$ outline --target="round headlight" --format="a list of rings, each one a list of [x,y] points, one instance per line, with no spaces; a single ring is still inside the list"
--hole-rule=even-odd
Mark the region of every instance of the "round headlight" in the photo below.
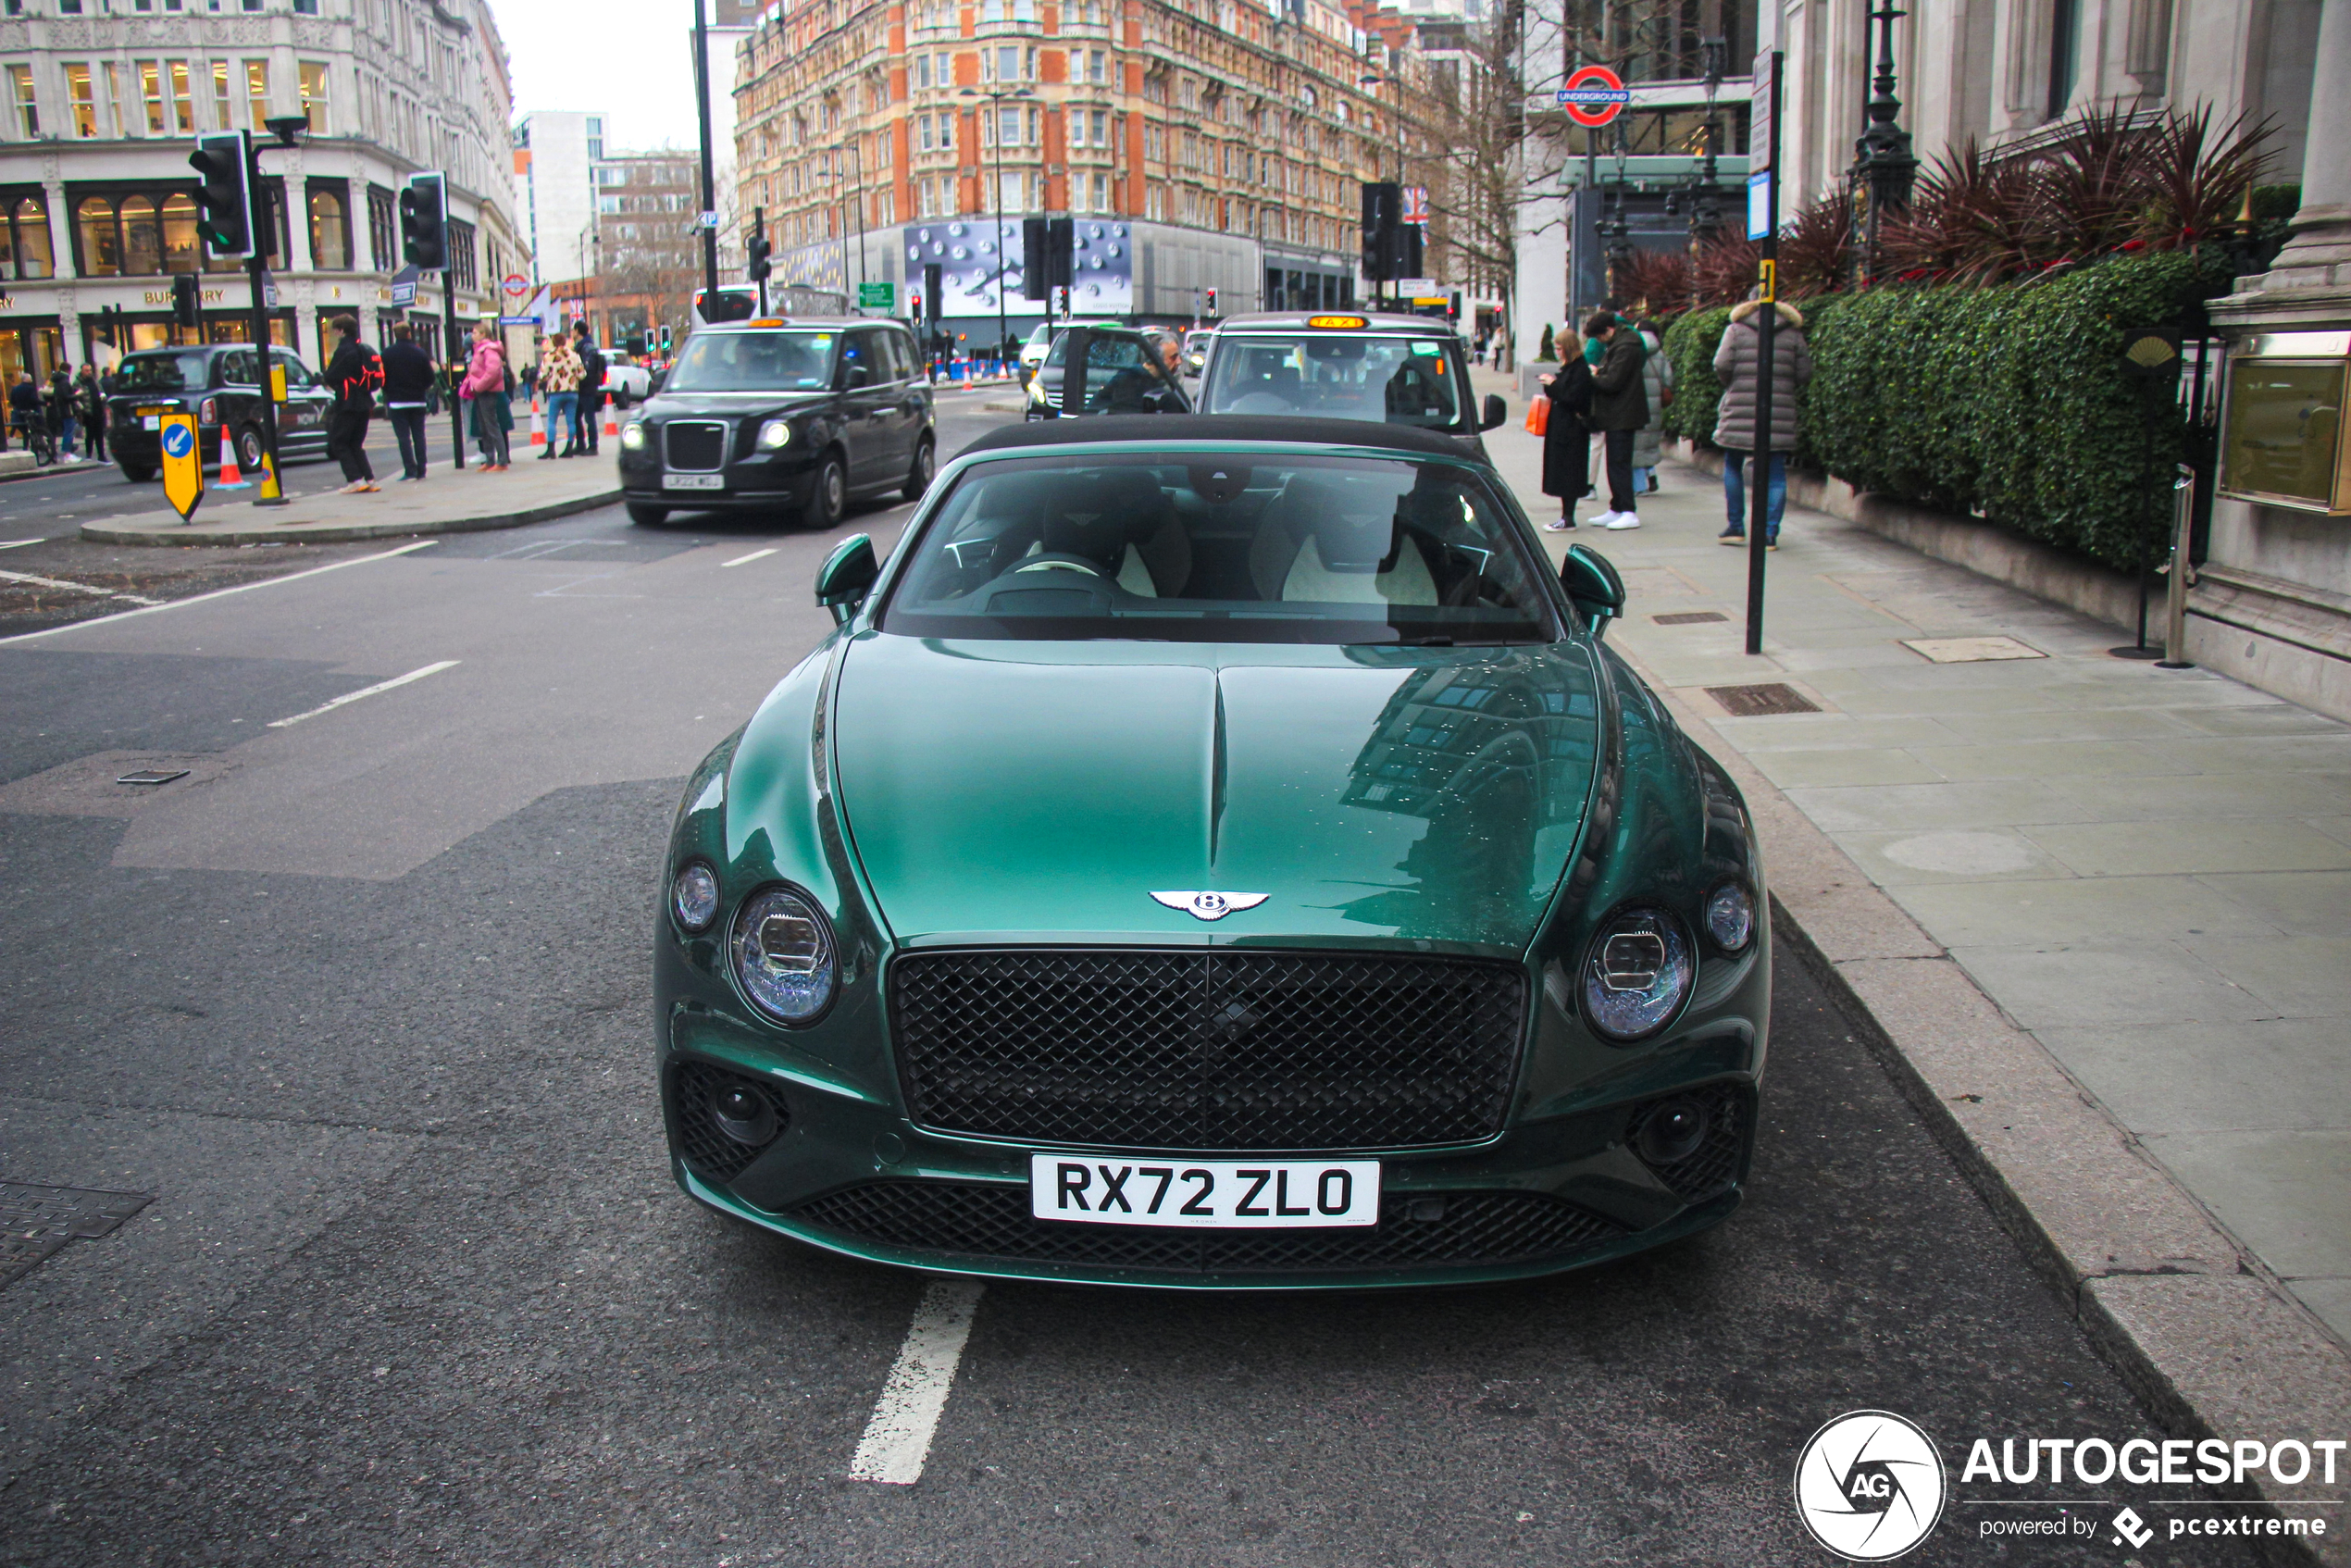
[[[788,886],[771,886],[745,901],[736,916],[730,943],[737,977],[745,993],[761,1010],[788,1024],[808,1023],[824,1011],[833,992],[836,971],[835,946],[827,918],[805,895]]]
[[[626,449],[636,450],[643,447],[647,439],[642,420],[632,420],[623,426],[619,437],[621,444]]]
[[[1602,1035],[1619,1040],[1636,1040],[1654,1032],[1673,1015],[1689,992],[1693,972],[1688,942],[1677,922],[1661,911],[1636,908],[1615,915],[1596,939],[1586,962],[1582,990],[1587,1019]]]
[[[719,902],[719,889],[715,874],[706,864],[697,861],[688,863],[676,874],[672,889],[673,911],[679,925],[690,933],[706,930],[715,919]]]
[[[1748,890],[1738,882],[1726,882],[1716,889],[1709,898],[1706,908],[1706,921],[1709,933],[1723,951],[1735,953],[1743,950],[1751,939],[1754,928],[1754,907]]]
[[[763,423],[758,431],[755,444],[759,450],[771,451],[786,447],[793,438],[792,427],[788,419],[772,419]]]

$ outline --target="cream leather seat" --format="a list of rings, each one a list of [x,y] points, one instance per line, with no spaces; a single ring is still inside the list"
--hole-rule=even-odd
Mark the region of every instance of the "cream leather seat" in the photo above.
[[[1394,516],[1394,496],[1375,492],[1362,492],[1297,478],[1268,505],[1251,557],[1251,569],[1262,592],[1278,583],[1266,597],[1292,603],[1374,604],[1435,607],[1439,601],[1436,585],[1420,551]]]

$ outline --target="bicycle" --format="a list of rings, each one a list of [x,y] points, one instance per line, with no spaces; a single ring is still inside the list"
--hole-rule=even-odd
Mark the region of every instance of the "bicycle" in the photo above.
[[[10,420],[10,430],[33,455],[36,467],[56,465],[59,455],[56,433],[49,429],[45,420],[17,416]]]

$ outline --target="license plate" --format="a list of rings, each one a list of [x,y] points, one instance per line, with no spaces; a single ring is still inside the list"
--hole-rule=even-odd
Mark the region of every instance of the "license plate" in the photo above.
[[[1206,1161],[1181,1157],[1134,1161],[1035,1153],[1031,1160],[1032,1215],[1043,1220],[1145,1226],[1226,1228],[1297,1228],[1372,1226],[1377,1223],[1381,1168],[1377,1161]]]
[[[142,416],[141,420],[141,429],[149,431],[155,431],[160,429],[160,416]]]
[[[717,474],[690,474],[665,473],[664,479],[664,489],[675,490],[717,491],[725,488],[724,476]]]
[[[143,417],[155,417],[175,411],[169,407],[159,405],[155,406],[141,406],[136,409],[136,413]]]

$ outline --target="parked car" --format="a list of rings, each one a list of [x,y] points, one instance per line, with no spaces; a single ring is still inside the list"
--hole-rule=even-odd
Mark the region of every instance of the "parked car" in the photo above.
[[[262,402],[255,351],[245,343],[144,349],[125,355],[117,367],[109,405],[108,446],[126,479],[140,484],[155,479],[160,464],[160,423],[164,414],[192,412],[196,415],[200,453],[206,467],[218,466],[222,440],[231,439],[240,469],[250,477],[262,467],[264,449]],[[280,464],[324,455],[333,398],[298,355],[273,345],[270,364],[286,371],[287,399],[278,411],[278,451]]]
[[[605,353],[605,368],[603,386],[608,399],[616,408],[628,408],[631,404],[643,402],[653,394],[652,372],[646,365],[624,351],[616,350]]]
[[[1193,405],[1170,364],[1176,344],[1172,336],[1159,330],[1116,326],[1089,327],[1085,414],[1190,413]],[[1025,418],[1032,420],[1056,418],[1063,411],[1070,335],[1059,337],[1026,389]]]
[[[1054,342],[1072,326],[1106,327],[1123,325],[1114,318],[1040,322],[1024,342],[1017,356],[1016,372],[1020,383],[1026,388],[1042,364]]]
[[[688,338],[657,392],[619,429],[619,471],[628,515],[639,524],[658,525],[674,510],[721,510],[790,516],[820,529],[839,523],[851,498],[889,490],[918,499],[931,481],[937,457],[932,391],[916,360],[911,333],[902,324],[857,318],[794,319],[788,323],[740,322],[700,327]]]
[[[1224,320],[1213,336],[1198,403],[1201,413],[1290,416],[1368,420],[1441,431],[1484,458],[1482,433],[1508,418],[1507,405],[1499,395],[1487,395],[1482,409],[1474,406],[1467,358],[1459,335],[1446,321],[1408,315],[1380,315],[1350,311],[1254,313]]]
[[[995,429],[950,464],[884,564],[862,533],[835,548],[815,580],[839,626],[690,776],[668,843],[653,971],[660,1090],[676,1180],[712,1209],[840,1254],[935,1272],[1169,1288],[1398,1287],[1519,1278],[1598,1263],[1713,1226],[1738,1205],[1757,1136],[1772,989],[1764,883],[1740,791],[1602,640],[1625,594],[1609,562],[1579,544],[1557,576],[1508,487],[1446,433],[1357,421],[1216,417],[1063,421]]]
[[[1213,330],[1209,328],[1191,330],[1186,336],[1182,353],[1182,373],[1186,378],[1198,379],[1203,372]]]

